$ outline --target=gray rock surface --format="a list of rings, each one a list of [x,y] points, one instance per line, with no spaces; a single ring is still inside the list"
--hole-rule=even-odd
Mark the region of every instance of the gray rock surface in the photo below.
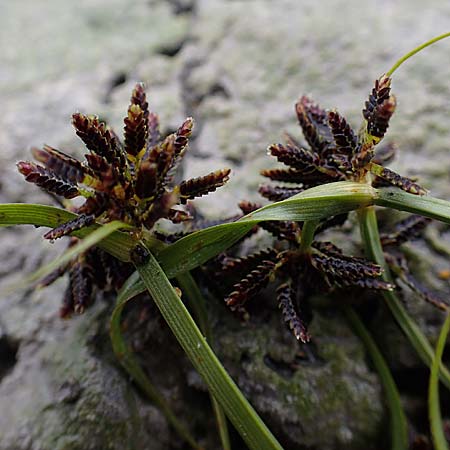
[[[71,2],[21,0],[0,3],[0,202],[48,202],[48,198],[16,174],[15,161],[28,158],[30,147],[44,142],[80,156],[82,148],[70,126],[70,114],[76,110],[98,114],[120,131],[131,88],[138,79],[147,83],[151,108],[160,114],[164,131],[172,130],[187,114],[196,117],[196,134],[183,168],[186,176],[198,175],[217,167],[232,166],[234,174],[228,186],[196,203],[204,214],[211,217],[233,214],[240,198],[258,199],[259,169],[275,165],[264,153],[268,144],[280,141],[284,129],[299,136],[293,106],[300,94],[310,94],[325,107],[336,107],[357,126],[361,109],[375,78],[385,72],[399,56],[430,37],[449,30],[450,4],[437,0],[409,0],[370,2],[331,0],[312,2],[294,0],[268,1],[185,0],[128,2],[99,0]],[[81,317],[64,323],[56,317],[64,281],[42,291],[0,295],[0,450],[51,449],[179,448],[180,440],[168,428],[161,414],[139,395],[115,363],[108,346],[106,331],[108,308],[101,304]],[[354,449],[379,448],[386,424],[379,381],[367,364],[364,349],[335,310],[320,307],[312,322],[313,352],[305,357],[285,329],[275,308],[242,329],[219,304],[211,307],[219,355],[247,396],[287,448]],[[449,42],[443,42],[410,60],[395,76],[393,87],[399,103],[387,137],[400,145],[400,157],[393,167],[406,174],[417,175],[436,197],[449,198],[450,85]],[[163,364],[157,381],[183,419],[206,421],[201,434],[206,448],[218,448],[213,432],[207,433],[209,408],[203,386],[186,361],[172,368],[164,358],[168,350],[180,358],[179,350],[162,325],[152,323],[155,342],[145,364],[155,372]],[[42,242],[40,230],[24,227],[0,231],[0,274],[3,285],[51,260],[62,247]],[[373,325],[394,369],[418,367],[417,358],[389,318],[380,313]],[[448,280],[437,280],[438,271],[449,269],[448,259],[425,246],[411,248],[410,260],[422,262],[423,282],[449,293]],[[407,306],[433,340],[442,317],[407,293]],[[199,403],[207,412],[197,414]]]

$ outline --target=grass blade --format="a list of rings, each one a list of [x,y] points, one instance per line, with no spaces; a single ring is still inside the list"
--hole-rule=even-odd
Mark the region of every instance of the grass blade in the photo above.
[[[385,188],[379,189],[374,203],[377,205],[417,214],[444,222],[450,224],[450,202],[441,199],[437,199],[427,195],[423,196],[414,195],[395,188]]]
[[[253,226],[262,221],[273,220],[305,221],[316,220],[347,212],[354,209],[372,204],[376,193],[374,189],[366,184],[350,182],[338,182],[312,188],[286,200],[265,206],[235,222],[215,226],[191,234],[181,239],[158,253],[158,260],[169,278],[176,276],[176,274],[186,272],[197,267],[228,248],[244,236]]]
[[[128,226],[122,222],[118,221],[113,221],[96,229],[84,238],[71,247],[61,255],[29,276],[24,280],[24,284],[27,286],[45,277],[59,267],[66,264],[75,257],[84,252],[95,245],[97,245],[103,240],[120,228],[127,228]]]
[[[394,292],[386,290],[383,294],[386,303],[398,324],[410,342],[425,365],[431,367],[434,356],[433,350],[428,340],[419,327],[412,319],[407,312]],[[391,281],[390,273],[385,261],[384,256],[379,237],[378,225],[375,212],[373,207],[368,207],[358,211],[361,233],[365,248],[366,255],[384,268],[383,278],[387,281]],[[440,364],[440,378],[446,387],[450,390],[450,373],[446,367]]]
[[[162,412],[170,424],[185,441],[189,443],[192,448],[201,450],[199,446],[186,428],[173,413],[169,405],[157,389],[151,382],[146,373],[144,372],[139,363],[126,343],[121,330],[121,319],[123,310],[127,302],[133,298],[139,293],[135,289],[135,280],[140,276],[136,273],[129,278],[120,291],[116,300],[116,304],[110,320],[110,336],[113,350],[118,360],[123,367],[147,396]]]
[[[250,448],[254,450],[266,450],[273,449],[282,450],[281,446],[245,398],[237,386],[225,370],[211,349],[179,297],[153,255],[149,251],[149,257],[145,264],[136,266],[139,273],[147,288],[175,336],[194,366],[201,376],[216,399],[223,408],[227,416]]]
[[[391,450],[408,450],[408,432],[407,421],[401,403],[399,393],[389,369],[382,355],[375,342],[354,310],[347,306],[344,311],[350,323],[364,344],[368,352],[379,375],[386,396],[388,408],[390,412],[391,419],[390,423],[391,435]]]
[[[442,363],[442,357],[446,342],[450,329],[450,314],[448,314],[440,332],[432,365],[429,386],[429,415],[432,439],[436,450],[450,450],[444,433],[442,422],[439,398],[439,368]]]
[[[177,280],[182,291],[183,295],[185,295],[197,319],[200,328],[207,340],[212,346],[213,338],[212,331],[209,322],[204,298],[199,289],[197,284],[192,276],[189,272],[177,276]],[[219,403],[215,400],[214,396],[210,394],[212,406],[216,417],[216,421],[223,450],[231,450],[227,421],[223,410]]]
[[[43,226],[53,228],[75,218],[76,215],[63,209],[44,205],[26,204],[0,204],[0,226],[24,225],[28,224],[36,226]],[[130,251],[136,244],[129,234],[117,231],[115,231],[96,244],[114,256],[123,261],[130,261]],[[83,228],[72,233],[72,235],[82,238],[103,226],[98,224],[94,224],[90,226]],[[122,228],[127,227],[124,223]]]

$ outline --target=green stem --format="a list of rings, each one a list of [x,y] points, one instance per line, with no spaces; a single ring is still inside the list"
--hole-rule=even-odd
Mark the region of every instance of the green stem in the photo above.
[[[434,354],[433,350],[428,340],[419,327],[409,315],[394,292],[390,291],[384,291],[383,294],[386,303],[398,324],[424,363],[429,367],[431,366]],[[369,207],[358,210],[358,216],[362,238],[364,243],[366,255],[384,268],[383,279],[386,281],[392,281],[389,269],[386,263],[380,240],[377,221],[375,211],[373,207]],[[441,364],[440,369],[440,378],[447,388],[450,389],[450,373],[445,366]]]
[[[164,318],[187,355],[196,369],[202,377],[211,392],[223,408],[227,416],[251,450],[266,450],[273,449],[282,450],[281,446],[260,418],[223,367],[211,349],[181,300],[178,296],[153,255],[149,252],[146,264],[136,264],[137,269],[148,290]]]
[[[363,342],[367,349],[378,373],[386,396],[391,418],[390,427],[391,425],[391,450],[407,450],[408,446],[408,432],[407,421],[401,403],[400,396],[389,369],[382,355],[375,342],[367,330],[357,314],[351,307],[345,307],[344,310],[347,318],[358,335]]]
[[[438,340],[431,370],[429,386],[429,395],[428,399],[429,405],[429,414],[432,438],[435,450],[449,450],[446,438],[443,430],[441,412],[439,398],[439,366],[441,365],[442,357],[445,346],[446,340],[450,330],[450,314],[448,314],[440,333]]]
[[[197,284],[192,276],[189,272],[186,272],[177,276],[177,280],[183,293],[187,296],[198,321],[200,328],[203,332],[208,342],[212,345],[213,337],[212,332],[207,315],[204,298],[199,289]],[[215,415],[223,450],[231,450],[228,428],[226,417],[219,403],[215,400],[214,396],[210,394],[212,404]]]
[[[422,50],[438,41],[439,41],[445,38],[450,37],[450,32],[447,32],[431,39],[417,47],[400,58],[391,68],[386,74],[390,78],[394,72],[408,59]]]
[[[126,284],[119,294],[116,303],[113,313],[110,320],[110,336],[114,352],[117,358],[120,363],[147,396],[162,412],[170,424],[185,441],[194,449],[201,450],[201,448],[184,425],[178,419],[172,411],[169,405],[154,385],[150,381],[147,375],[143,370],[125,341],[121,329],[121,319],[123,310],[127,302],[134,297],[133,292],[130,293],[127,289],[127,285]]]
[[[302,227],[300,246],[299,250],[303,255],[310,252],[311,245],[314,239],[314,235],[319,222],[318,220],[305,221]]]

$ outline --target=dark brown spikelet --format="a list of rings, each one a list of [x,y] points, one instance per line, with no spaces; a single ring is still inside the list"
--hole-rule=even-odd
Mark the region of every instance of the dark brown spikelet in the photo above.
[[[21,161],[17,165],[18,169],[25,177],[26,181],[33,183],[49,192],[63,197],[69,199],[76,197],[81,194],[80,193],[76,185],[71,181],[60,178],[54,172],[43,167],[30,162]]]
[[[72,232],[91,225],[95,222],[95,215],[89,215],[81,214],[73,220],[62,224],[46,233],[43,237],[46,239],[53,240],[71,234]]]
[[[263,221],[258,224],[259,227],[267,231],[277,238],[294,242],[298,239],[301,228],[298,223],[290,221]],[[262,207],[260,204],[247,201],[242,201],[238,204],[240,208],[246,216],[247,215]]]
[[[415,195],[424,195],[428,192],[417,183],[406,177],[404,177],[389,169],[376,165],[372,163],[370,166],[370,171],[391,185],[399,188],[405,191]]]
[[[419,237],[428,224],[431,222],[431,219],[427,218],[417,215],[412,215],[407,218],[399,222],[395,226],[395,232],[388,234],[381,234],[381,242],[383,246],[398,246],[406,242]]]
[[[274,156],[281,162],[304,173],[306,172],[314,171],[319,161],[318,155],[311,151],[300,147],[294,147],[290,145],[273,144],[268,147],[268,153],[273,156]]]
[[[365,108],[363,110],[363,116],[367,122],[366,132],[378,140],[382,139],[388,127],[390,119],[395,110],[396,105],[396,101],[394,96],[390,94],[391,79],[383,74],[375,83],[375,86],[370,94],[369,99],[365,104]]]
[[[284,200],[293,196],[303,191],[304,187],[292,188],[281,186],[261,185],[258,190],[261,195],[271,201],[279,201]]]
[[[237,311],[244,306],[247,301],[261,291],[267,284],[275,268],[275,263],[269,260],[265,260],[248,274],[239,282],[234,285],[234,290],[226,297],[225,301],[232,311]]]
[[[271,234],[275,237],[281,240],[286,240],[292,242],[298,242],[300,235],[301,231],[301,227],[299,223],[291,221],[264,221],[260,223],[259,222],[259,226]]]
[[[93,298],[94,275],[90,266],[86,262],[84,255],[80,255],[70,269],[69,274],[73,297],[73,308],[74,312],[80,314],[84,312],[86,308],[92,304]]]
[[[249,273],[254,270],[265,261],[269,261],[276,262],[278,254],[276,250],[270,248],[239,258],[233,258],[225,255],[221,260],[220,278],[226,278],[236,276],[245,273]]]
[[[168,183],[168,176],[169,170],[173,167],[175,156],[176,149],[175,145],[176,135],[172,134],[165,138],[163,142],[158,146],[153,148],[157,148],[160,150],[154,154],[152,151],[148,159],[152,161],[154,156],[156,157],[155,161],[157,165],[158,173],[158,186],[161,191]]]
[[[311,260],[312,266],[322,274],[330,287],[334,285],[340,287],[347,287],[352,286],[371,289],[382,290],[391,290],[395,287],[390,283],[383,281],[380,277],[382,273],[382,268],[378,265],[366,260],[359,258],[346,257],[342,255],[335,255],[313,252],[311,255]]]
[[[124,130],[124,137],[125,151],[128,155],[137,156],[142,150],[146,149],[148,134],[147,121],[144,112],[138,104],[131,104],[129,107],[127,116],[124,120],[125,125]]]
[[[331,174],[316,170],[306,173],[292,169],[267,169],[261,171],[261,175],[269,178],[274,181],[278,181],[301,184],[305,189],[311,187],[335,181],[337,180],[335,174]]]
[[[116,164],[118,158],[123,165],[125,163],[115,136],[109,130],[105,123],[99,121],[98,116],[89,116],[79,113],[75,113],[72,117],[72,122],[77,134],[82,140],[90,151],[106,159],[109,163]]]
[[[183,156],[188,144],[189,139],[191,136],[194,125],[194,121],[192,117],[188,117],[178,129],[175,135],[175,140],[174,145],[175,149],[174,154],[175,159],[174,162],[175,163],[177,159]]]
[[[147,148],[149,137],[149,113],[148,104],[143,83],[138,83],[133,90],[130,99],[130,105],[128,109],[127,116],[124,120],[124,150],[128,155],[135,156],[142,151]]]
[[[304,323],[299,316],[294,305],[296,301],[296,293],[289,284],[286,283],[279,286],[277,290],[277,299],[280,310],[281,309],[284,320],[292,331],[297,340],[305,343],[310,341],[310,336]]]
[[[229,180],[230,169],[221,169],[204,176],[184,181],[179,185],[180,199],[182,204],[186,204],[187,200],[202,196],[214,191],[219,187],[223,186]]]
[[[39,283],[35,286],[38,288],[42,288],[48,286],[49,286],[55,282],[56,280],[65,275],[69,267],[68,263],[67,265],[60,266],[38,282]]]
[[[158,220],[162,218],[167,218],[169,212],[177,203],[177,199],[176,195],[172,192],[164,191],[164,193],[158,197],[158,201],[151,203],[148,209],[141,216],[142,223],[149,229],[152,229]]]
[[[156,194],[158,186],[158,179],[157,164],[149,161],[145,161],[140,165],[136,176],[135,185],[135,194],[141,199],[150,198]]]
[[[297,117],[305,138],[312,150],[318,154],[322,154],[332,142],[332,136],[327,121],[327,115],[326,111],[322,109],[310,99],[306,96],[302,96],[295,106]]]
[[[385,252],[386,260],[390,268],[396,277],[400,278],[408,287],[422,299],[431,304],[435,307],[443,311],[450,311],[450,303],[444,300],[420,283],[410,272],[406,260],[403,255],[399,254],[395,255],[387,254]]]
[[[358,140],[352,129],[344,117],[340,115],[337,111],[330,111],[328,114],[328,120],[330,127],[336,146],[335,152],[345,155],[349,157],[354,155],[356,153],[358,145]]]
[[[68,181],[82,183],[86,175],[94,176],[94,173],[86,166],[76,159],[62,152],[47,145],[44,145],[43,149],[32,148],[32,153],[35,159],[43,164],[48,169],[59,175],[63,179]]]

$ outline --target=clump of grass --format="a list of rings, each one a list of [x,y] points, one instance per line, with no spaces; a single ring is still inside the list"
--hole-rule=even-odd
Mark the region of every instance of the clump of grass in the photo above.
[[[271,278],[288,272],[279,289],[279,301],[285,318],[299,340],[307,341],[309,337],[300,313],[294,302],[299,281],[308,285],[307,276],[318,277],[327,288],[355,286],[380,290],[395,318],[423,361],[432,369],[430,388],[430,412],[434,439],[439,449],[444,448],[438,404],[437,385],[439,378],[450,389],[450,374],[440,361],[449,323],[444,326],[435,356],[431,345],[403,307],[392,288],[396,278],[400,278],[435,306],[447,310],[447,305],[422,289],[411,276],[397,248],[406,239],[417,235],[426,222],[414,216],[398,226],[397,230],[380,238],[374,205],[391,208],[450,223],[450,202],[430,197],[419,184],[384,167],[392,152],[392,147],[376,148],[386,131],[396,103],[390,91],[392,73],[414,53],[449,35],[448,33],[431,40],[401,58],[387,73],[378,79],[364,108],[361,131],[356,133],[338,112],[325,112],[306,97],[301,98],[296,109],[309,148],[302,147],[289,135],[286,144],[271,145],[269,152],[290,167],[263,172],[270,180],[292,183],[296,186],[264,186],[260,193],[277,202],[257,209],[243,204],[246,215],[236,221],[213,226],[191,233],[168,245],[158,239],[154,226],[162,217],[176,223],[190,220],[189,212],[177,206],[212,191],[226,182],[229,172],[224,170],[178,184],[173,182],[173,172],[184,153],[192,127],[192,119],[187,119],[176,133],[160,140],[157,116],[149,111],[142,85],[138,85],[133,92],[127,116],[123,144],[107,126],[94,117],[74,114],[75,129],[90,151],[83,163],[49,146],[34,150],[35,157],[42,165],[22,161],[18,167],[27,180],[64,199],[64,209],[22,204],[0,205],[0,224],[4,226],[29,223],[53,228],[45,235],[49,240],[68,235],[87,238],[75,244],[59,262],[68,263],[51,275],[46,283],[68,270],[70,281],[62,316],[83,311],[90,304],[93,285],[102,289],[115,272],[94,274],[95,262],[107,257],[105,251],[117,259],[114,263],[137,269],[120,288],[111,320],[112,344],[120,362],[142,389],[159,405],[172,425],[193,448],[200,448],[192,436],[171,412],[135,359],[123,338],[120,326],[123,306],[141,292],[148,291],[192,363],[204,380],[213,397],[223,448],[230,449],[222,410],[251,449],[278,449],[282,447],[245,398],[216,357],[204,336],[210,337],[201,296],[189,272],[224,251],[242,238],[256,225],[268,228],[288,243],[288,249],[279,253],[270,250],[238,261],[228,261],[223,270],[244,267],[248,272],[228,298],[229,305],[242,312],[244,302]],[[407,425],[396,387],[380,352],[359,318],[352,310],[347,310],[347,316],[367,346],[381,377],[391,414],[392,449],[408,448]],[[334,244],[317,241],[315,237],[324,227],[340,223],[351,210],[356,210],[367,259],[345,256]],[[203,329],[202,333],[168,279],[176,277],[189,299]],[[65,201],[78,196],[86,198],[81,207],[73,207]]]

